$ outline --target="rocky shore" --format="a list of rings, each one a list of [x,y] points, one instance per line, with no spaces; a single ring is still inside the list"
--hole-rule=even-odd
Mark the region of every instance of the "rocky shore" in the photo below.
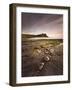
[[[54,39],[51,43],[51,41],[45,41],[45,40],[40,42],[38,41],[24,42],[22,44],[22,77],[38,76],[45,76],[58,75],[62,75],[63,73],[63,45],[62,41],[57,41],[59,40],[55,41]]]

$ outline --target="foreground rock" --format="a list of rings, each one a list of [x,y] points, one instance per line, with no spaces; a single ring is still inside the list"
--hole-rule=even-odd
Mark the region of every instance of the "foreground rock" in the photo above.
[[[46,48],[42,47],[34,48],[32,53],[30,52],[29,54],[29,51],[26,57],[24,57],[24,60],[21,62],[25,64],[22,68],[24,68],[23,71],[24,72],[23,76],[41,76],[56,75],[62,75],[63,73],[63,43],[61,43],[57,45],[52,47],[53,46],[49,46]],[[28,60],[30,61],[25,61]]]

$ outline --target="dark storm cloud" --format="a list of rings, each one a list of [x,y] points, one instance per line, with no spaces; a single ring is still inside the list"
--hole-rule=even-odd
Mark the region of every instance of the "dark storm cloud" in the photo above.
[[[62,27],[63,23],[63,15],[53,14],[45,14],[31,13],[22,13],[22,21],[21,19],[22,23],[21,26],[22,24],[22,32],[25,33],[31,33],[36,34],[45,32],[46,33],[51,35],[52,34],[55,32],[55,34],[59,35],[59,33],[62,37],[61,33],[62,35],[63,25]]]

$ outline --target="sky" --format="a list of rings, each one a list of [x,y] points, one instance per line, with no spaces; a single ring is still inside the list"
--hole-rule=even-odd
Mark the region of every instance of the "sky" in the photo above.
[[[22,20],[21,21],[22,33],[27,34],[33,34],[37,35],[38,34],[45,33],[51,38],[62,39],[63,37],[63,15],[59,14],[45,14],[31,13],[26,13],[22,12],[21,17]]]

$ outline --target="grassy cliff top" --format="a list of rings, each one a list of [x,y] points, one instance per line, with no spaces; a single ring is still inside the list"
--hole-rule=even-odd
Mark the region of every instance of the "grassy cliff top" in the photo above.
[[[44,33],[36,35],[32,34],[22,34],[22,37],[25,38],[29,38],[40,37],[49,37]]]

